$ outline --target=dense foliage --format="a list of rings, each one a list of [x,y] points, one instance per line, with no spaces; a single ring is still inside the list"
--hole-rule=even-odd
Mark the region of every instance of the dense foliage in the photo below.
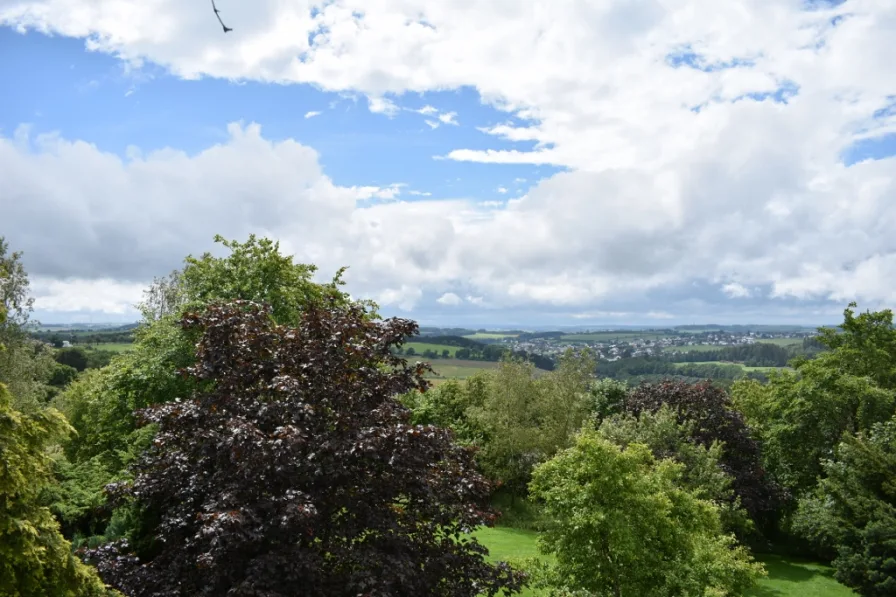
[[[535,567],[535,576],[542,585],[583,595],[630,597],[690,597],[740,595],[763,574],[761,565],[754,563],[745,548],[736,546],[732,537],[723,534],[717,507],[684,487],[680,480],[684,466],[669,460],[657,461],[644,444],[631,444],[624,449],[599,437],[592,431],[584,431],[573,446],[535,469],[531,488],[533,495],[543,501],[546,512],[554,522],[540,538],[541,549],[556,556],[556,563]]]
[[[339,290],[339,274],[330,283],[320,284],[313,281],[314,266],[294,263],[291,257],[280,255],[278,243],[252,236],[244,243],[215,238],[230,251],[222,258],[206,254],[199,257],[187,257],[183,269],[155,282],[147,292],[142,306],[143,322],[133,333],[133,349],[114,357],[108,366],[81,376],[54,401],[78,432],[65,446],[65,457],[56,464],[60,482],[68,491],[57,492],[51,499],[51,506],[72,534],[96,542],[124,531],[134,522],[119,524],[112,509],[105,506],[101,491],[105,484],[128,477],[127,466],[141,451],[151,437],[152,429],[139,430],[134,413],[140,409],[188,396],[209,384],[178,372],[195,364],[197,332],[184,330],[178,320],[187,309],[203,309],[207,301],[251,300],[271,305],[272,317],[280,323],[296,324],[303,309],[326,300],[348,305],[350,298]]]
[[[771,523],[780,504],[780,491],[767,474],[762,463],[760,445],[753,437],[741,413],[736,409],[727,393],[707,382],[693,384],[671,381],[656,384],[646,384],[633,389],[626,398],[625,411],[636,416],[643,412],[655,412],[666,406],[676,411],[679,422],[689,422],[692,426],[692,440],[709,448],[715,441],[722,444],[721,462],[724,469],[732,478],[732,488],[740,503],[758,525],[763,526]]]
[[[807,349],[801,344],[793,348],[786,348],[770,343],[761,341],[749,344],[721,347],[717,350],[707,351],[686,351],[687,347],[681,347],[684,352],[671,354],[671,360],[678,362],[701,362],[712,361],[741,363],[750,367],[785,367],[795,356],[807,354]]]
[[[823,462],[825,476],[816,489],[802,501],[794,523],[797,530],[825,549],[835,551],[834,565],[837,579],[868,597],[882,597],[896,595],[896,417],[888,422],[875,425],[869,432],[847,437],[839,447],[836,459]]]
[[[130,537],[138,552],[129,556],[127,541],[90,552],[104,578],[128,595],[419,595],[472,596],[517,588],[520,579],[506,566],[493,566],[484,561],[485,548],[462,534],[492,519],[487,506],[489,483],[475,471],[471,452],[452,443],[450,432],[433,427],[408,425],[408,413],[394,395],[425,386],[423,366],[410,366],[389,351],[416,330],[416,324],[405,320],[371,321],[361,307],[334,304],[306,309],[297,328],[274,325],[268,309],[241,302],[185,315],[183,327],[203,333],[198,346],[198,362],[188,374],[212,386],[188,399],[149,408],[144,416],[160,428],[150,451],[138,462],[136,479],[118,490],[121,496],[157,518],[144,537]]]
[[[712,378],[718,385],[729,387],[734,380],[745,378],[764,381],[768,378],[765,371],[745,371],[741,365],[726,363],[676,363],[666,357],[636,357],[616,360],[611,362],[601,361],[598,365],[597,372],[602,377],[606,377],[629,383],[650,382],[657,382],[670,379],[693,382]]]
[[[51,479],[51,463],[46,451],[46,446],[71,430],[58,411],[47,409],[29,415],[13,410],[8,390],[0,384],[0,509],[0,595],[6,597],[38,595],[50,597],[91,597],[109,594],[93,570],[83,564],[72,555],[70,545],[60,533],[59,525],[48,509],[39,504],[39,492]]]
[[[654,412],[644,411],[637,417],[630,414],[617,415],[603,420],[596,432],[599,436],[623,448],[633,444],[641,444],[647,446],[657,460],[670,459],[683,465],[680,480],[681,485],[699,498],[711,501],[719,510],[724,530],[744,536],[753,530],[752,522],[746,512],[740,507],[739,500],[732,490],[732,476],[726,472],[721,460],[724,452],[723,443],[714,440],[708,447],[695,441],[694,422],[689,420],[679,421],[678,413],[667,405]]]

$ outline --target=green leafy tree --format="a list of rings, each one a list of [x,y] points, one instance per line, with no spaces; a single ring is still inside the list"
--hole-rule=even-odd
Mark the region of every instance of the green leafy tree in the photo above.
[[[133,349],[114,357],[108,366],[94,372],[87,372],[55,399],[55,403],[68,418],[77,433],[64,447],[68,462],[57,465],[62,485],[78,489],[68,494],[57,494],[53,502],[54,511],[66,522],[66,529],[75,534],[89,536],[111,520],[112,510],[96,507],[96,499],[105,484],[125,477],[128,464],[147,442],[152,427],[139,431],[134,412],[153,405],[172,401],[205,389],[209,383],[180,373],[196,363],[196,334],[181,327],[178,322],[185,311],[232,300],[250,300],[271,305],[272,318],[280,324],[296,324],[305,308],[321,304],[347,305],[354,302],[340,289],[342,269],[329,283],[316,283],[312,278],[316,270],[315,266],[295,263],[291,257],[280,254],[279,243],[250,236],[245,243],[215,238],[229,253],[219,258],[207,253],[199,257],[187,257],[183,268],[162,279],[157,279],[147,292],[142,304],[143,322],[134,332]],[[372,303],[358,303],[366,309],[367,317],[375,317]]]
[[[602,378],[592,382],[589,386],[589,392],[591,400],[591,404],[590,408],[597,423],[608,417],[623,413],[625,406],[625,399],[630,388],[626,382],[608,378]]]
[[[655,412],[644,412],[638,417],[627,414],[620,414],[603,420],[597,431],[598,435],[623,448],[633,444],[642,444],[648,446],[656,459],[671,459],[684,465],[680,480],[683,487],[692,492],[698,498],[708,500],[718,507],[724,530],[744,537],[752,532],[753,526],[749,516],[740,506],[739,500],[732,490],[732,477],[722,464],[723,444],[717,440],[706,446],[695,441],[694,423],[690,421],[680,421],[676,412],[666,405]]]
[[[22,252],[9,252],[9,246],[4,237],[0,236],[0,301],[6,314],[0,326],[0,337],[2,341],[8,343],[12,337],[20,337],[24,335],[23,330],[29,319],[33,308],[33,300],[28,293],[29,283],[27,273],[21,260]]]
[[[882,597],[896,594],[896,417],[887,422],[875,425],[870,431],[846,437],[839,447],[835,459],[823,461],[824,477],[816,488],[801,501],[794,519],[794,529],[834,557],[833,562],[837,579],[866,597]]]
[[[818,359],[832,368],[839,368],[857,377],[868,377],[879,387],[887,389],[896,389],[896,330],[893,325],[893,312],[888,309],[875,312],[868,311],[855,315],[856,302],[852,302],[844,311],[844,321],[839,325],[839,329],[821,328],[817,340],[829,350],[819,355]]]
[[[832,458],[843,437],[868,430],[877,423],[888,420],[896,411],[896,332],[892,325],[892,314],[889,310],[855,315],[853,302],[844,312],[844,321],[837,330],[822,329],[817,340],[830,349],[811,360],[799,359],[793,363],[795,371],[772,374],[767,386],[748,381],[738,382],[732,389],[733,398],[762,442],[766,467],[776,480],[798,497],[813,488],[823,471],[823,461]]]
[[[63,416],[53,409],[44,409],[29,416],[13,409],[8,390],[0,383],[0,453],[2,457],[0,468],[0,596],[88,597],[110,594],[91,568],[84,565],[72,555],[70,545],[61,535],[58,524],[48,508],[40,506],[39,492],[51,481],[51,462],[46,450],[48,445],[57,441],[71,430]]]
[[[781,503],[781,491],[763,468],[761,445],[755,438],[742,413],[736,409],[729,395],[722,389],[708,382],[702,382],[693,384],[669,380],[658,383],[642,385],[634,389],[626,396],[625,411],[635,416],[648,412],[656,412],[663,408],[670,408],[677,414],[679,422],[688,423],[692,432],[691,440],[708,448],[718,441],[722,446],[721,462],[732,478],[732,488],[736,497],[760,530],[764,531],[772,527]]]
[[[893,392],[879,387],[869,378],[846,374],[840,368],[832,368],[830,361],[818,359],[802,363],[795,373],[785,372],[773,375],[766,386],[751,381],[738,383],[732,390],[733,398],[762,442],[764,464],[775,480],[797,497],[812,489],[823,472],[823,461],[832,457],[843,437],[865,430],[892,415],[896,403]]]
[[[554,590],[556,594],[611,595],[615,597],[690,597],[740,595],[763,575],[762,566],[753,561],[744,548],[736,546],[733,537],[723,534],[717,507],[685,488],[681,482],[684,466],[671,460],[656,460],[648,447],[642,444],[631,444],[624,449],[600,437],[591,429],[578,435],[575,445],[534,469],[530,492],[543,503],[545,512],[554,522],[539,538],[540,550],[555,557],[555,563],[532,566],[537,583]]]
[[[79,371],[85,370],[88,366],[88,357],[86,352],[80,348],[64,348],[56,351],[55,359],[58,363],[69,366]]]
[[[7,348],[0,353],[0,382],[6,385],[13,397],[13,406],[18,410],[33,412],[43,407],[55,391],[49,384],[56,368],[51,352],[43,343],[30,339],[25,331],[32,310],[33,300],[28,294],[29,280],[21,260],[22,255],[19,251],[10,253],[8,245],[4,238],[0,236],[0,306],[5,314],[0,325],[0,344]]]

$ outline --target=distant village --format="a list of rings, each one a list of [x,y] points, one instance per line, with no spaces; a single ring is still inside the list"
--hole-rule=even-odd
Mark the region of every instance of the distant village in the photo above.
[[[681,334],[661,336],[659,332],[644,332],[643,337],[638,337],[629,331],[618,334],[625,337],[612,338],[609,333],[605,339],[559,339],[554,337],[525,339],[521,340],[515,337],[502,338],[501,343],[513,349],[548,356],[557,356],[569,349],[591,348],[599,359],[609,361],[642,356],[657,356],[674,352],[687,352],[691,350],[702,350],[697,347],[720,347],[755,344],[762,341],[781,343],[789,339],[794,344],[799,344],[804,339],[814,336],[816,332],[781,333],[745,332],[741,333],[719,331],[699,334]]]

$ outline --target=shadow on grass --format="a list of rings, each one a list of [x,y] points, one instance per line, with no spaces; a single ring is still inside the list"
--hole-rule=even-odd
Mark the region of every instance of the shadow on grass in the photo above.
[[[788,597],[799,594],[805,595],[805,587],[819,582],[837,584],[833,577],[833,572],[830,568],[814,563],[797,559],[785,558],[774,555],[765,554],[756,556],[765,566],[769,576],[760,585],[747,594],[751,597]]]

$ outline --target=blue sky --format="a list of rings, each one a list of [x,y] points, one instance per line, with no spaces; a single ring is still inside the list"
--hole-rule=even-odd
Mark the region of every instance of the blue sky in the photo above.
[[[884,2],[784,2],[778,10],[746,4],[737,11],[703,0],[664,5],[648,0],[562,6],[550,3],[447,6],[392,0],[238,4],[221,0],[222,16],[234,30],[224,36],[208,7],[162,0],[150,7],[118,0],[0,0],[0,54],[17,58],[0,62],[0,177],[7,182],[0,194],[5,221],[0,233],[25,254],[41,320],[133,320],[133,305],[152,276],[166,274],[187,254],[209,250],[215,233],[241,239],[253,232],[275,237],[300,260],[319,264],[324,275],[346,264],[350,291],[379,301],[385,313],[413,317],[427,324],[493,326],[780,322],[825,323],[836,321],[849,299],[871,308],[893,305],[896,293],[885,281],[896,273],[896,125],[895,8]]]
[[[287,86],[254,82],[236,83],[218,79],[182,80],[151,64],[133,72],[111,55],[85,51],[83,40],[48,36],[38,33],[22,34],[0,27],[0,54],[7,56],[28,56],[28,60],[0,62],[0,77],[14,93],[0,97],[0,129],[10,136],[21,123],[31,124],[33,134],[56,132],[69,139],[82,139],[124,157],[129,146],[138,146],[145,152],[171,147],[194,153],[226,139],[226,123],[251,120],[262,125],[268,140],[296,138],[318,151],[324,171],[338,183],[346,186],[387,185],[401,181],[411,190],[430,193],[437,198],[473,197],[483,200],[507,200],[498,188],[518,191],[524,183],[555,173],[559,168],[508,164],[496,169],[487,165],[435,159],[457,147],[530,150],[534,142],[497,141],[476,129],[515,120],[508,115],[482,104],[476,91],[470,88],[408,95],[397,101],[401,108],[391,118],[370,112],[364,95],[322,91],[310,85]],[[464,115],[460,126],[439,123],[437,115],[424,115],[414,112],[428,106]],[[308,112],[321,112],[312,118],[304,118]],[[440,124],[435,130],[426,121]]]

